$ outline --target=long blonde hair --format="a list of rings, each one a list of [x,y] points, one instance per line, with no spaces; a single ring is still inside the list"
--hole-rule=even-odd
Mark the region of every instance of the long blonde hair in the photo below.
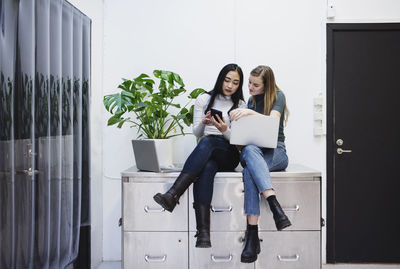
[[[277,91],[280,91],[279,87],[276,84],[274,74],[271,68],[263,65],[259,65],[250,72],[250,75],[257,77],[261,77],[264,85],[264,110],[263,115],[269,115],[277,98]],[[285,102],[284,112],[286,117],[284,119],[286,124],[289,115],[289,111],[287,107]],[[252,96],[252,102],[255,106],[256,101],[254,96]]]

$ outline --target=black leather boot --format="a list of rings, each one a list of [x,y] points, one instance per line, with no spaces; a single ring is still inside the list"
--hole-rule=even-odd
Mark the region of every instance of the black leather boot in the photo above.
[[[165,194],[157,193],[157,194],[153,196],[153,199],[165,209],[170,212],[172,212],[176,205],[179,201],[180,196],[184,193],[189,186],[194,182],[196,178],[194,175],[187,173],[181,172],[177,179],[175,181],[173,185]]]
[[[272,195],[267,198],[267,199],[269,206],[273,214],[273,216],[276,226],[279,231],[291,226],[291,223],[287,216],[286,216],[279,203],[277,200],[275,195]]]
[[[196,222],[196,227],[197,231],[195,237],[197,238],[195,246],[199,248],[210,248],[211,246],[210,235],[210,205],[206,205],[197,203],[193,203],[193,206],[195,210]]]
[[[256,261],[257,260],[257,256],[260,252],[260,243],[258,235],[258,225],[249,225],[248,223],[247,227],[245,239],[245,246],[242,252],[241,257],[241,262],[244,263],[251,263]]]

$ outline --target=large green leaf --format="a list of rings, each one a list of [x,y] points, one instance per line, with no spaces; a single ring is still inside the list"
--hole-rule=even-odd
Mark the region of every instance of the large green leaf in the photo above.
[[[161,70],[154,70],[153,73],[155,77],[160,78],[161,72]]]
[[[113,125],[119,122],[124,120],[125,119],[121,118],[121,115],[117,114],[111,117],[110,118],[107,123],[108,127],[109,126]]]
[[[185,85],[182,79],[178,74],[174,73],[173,72],[173,77],[176,82],[182,87],[186,86]]]
[[[167,93],[167,89],[165,80],[161,80],[158,88],[159,90],[159,94],[163,96],[165,96]]]
[[[150,77],[146,74],[143,73],[136,78],[137,79],[141,79],[148,78]]]
[[[196,88],[196,89],[192,91],[189,95],[189,98],[194,99],[195,99],[201,94],[207,92],[204,89],[200,88]]]
[[[125,122],[130,120],[130,118],[126,118],[122,120],[121,120],[117,126],[119,128],[121,128]]]
[[[179,89],[175,89],[171,91],[173,97],[175,97],[181,94],[182,93],[186,92],[186,89],[182,88],[177,88]]]
[[[128,100],[126,100],[122,94],[119,93],[115,94],[105,95],[103,102],[107,110],[112,114],[116,113],[120,113],[126,111],[127,107],[126,106]],[[116,108],[116,111],[114,111],[114,108]]]

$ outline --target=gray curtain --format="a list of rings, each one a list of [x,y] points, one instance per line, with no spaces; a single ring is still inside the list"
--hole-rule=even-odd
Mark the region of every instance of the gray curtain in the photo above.
[[[79,235],[81,226],[90,224],[89,199],[90,165],[89,154],[90,149],[89,118],[90,89],[90,19],[66,1],[62,0],[0,0],[0,164],[0,268],[64,268],[77,258],[79,246]]]

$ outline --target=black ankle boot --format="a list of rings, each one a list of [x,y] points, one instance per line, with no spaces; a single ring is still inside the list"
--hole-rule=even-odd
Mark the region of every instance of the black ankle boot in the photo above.
[[[170,212],[172,212],[176,205],[179,201],[180,196],[183,194],[190,185],[190,184],[194,182],[196,178],[194,175],[187,173],[181,172],[177,179],[175,181],[173,185],[165,194],[157,193],[157,194],[153,196],[153,199],[165,209]]]
[[[269,206],[273,214],[273,216],[276,226],[279,231],[292,225],[288,218],[285,214],[276,198],[276,196],[274,195],[272,195],[267,198],[267,199]]]
[[[193,203],[193,206],[195,210],[196,222],[196,227],[197,231],[195,237],[197,238],[195,246],[199,248],[210,248],[211,246],[210,235],[210,205],[206,205],[197,203]]]
[[[244,263],[251,263],[256,261],[257,260],[257,256],[260,252],[260,243],[258,235],[258,225],[249,225],[248,223],[247,227],[245,239],[246,243],[241,255],[241,262]]]

